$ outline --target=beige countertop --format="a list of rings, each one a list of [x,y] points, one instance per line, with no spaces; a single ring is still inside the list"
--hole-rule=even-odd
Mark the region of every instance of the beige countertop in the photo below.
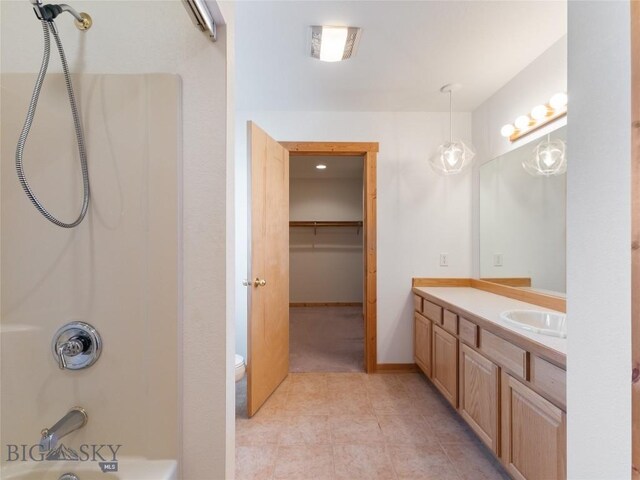
[[[523,338],[527,342],[531,342],[566,357],[567,345],[567,339],[544,335],[524,330],[503,321],[500,317],[500,313],[504,311],[518,309],[557,312],[553,310],[470,287],[414,287],[413,291],[425,298],[432,297],[442,303],[448,304],[464,316],[465,312],[469,314],[469,319],[473,321],[473,317],[477,317],[504,330]]]

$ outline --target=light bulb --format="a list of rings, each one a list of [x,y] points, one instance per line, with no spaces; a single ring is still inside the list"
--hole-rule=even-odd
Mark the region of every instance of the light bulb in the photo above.
[[[471,163],[475,155],[474,151],[461,141],[456,141],[443,144],[439,146],[437,151],[428,161],[435,172],[444,175],[450,175],[459,173],[465,170]]]
[[[566,94],[561,92],[562,93],[557,93],[550,98],[549,102],[550,106],[555,110],[560,110],[567,106],[568,100],[568,98]]]
[[[318,164],[317,166],[316,164],[316,169],[321,170],[323,170],[327,168],[327,166],[323,164]]]
[[[510,137],[515,131],[515,127],[511,124],[506,124],[501,128],[500,132],[503,137]]]
[[[451,143],[443,152],[443,160],[451,167],[453,167],[461,161],[463,150],[454,143]]]
[[[523,130],[529,127],[531,121],[530,117],[526,115],[522,115],[522,116],[517,117],[515,121],[515,125],[519,130]]]
[[[564,174],[567,168],[566,149],[565,143],[560,139],[551,140],[548,138],[536,146],[532,155],[523,161],[522,165],[526,172],[534,176],[551,176]]]
[[[539,105],[535,107],[534,107],[531,112],[531,117],[537,121],[543,120],[543,119],[547,117],[548,111],[548,107],[545,105]]]

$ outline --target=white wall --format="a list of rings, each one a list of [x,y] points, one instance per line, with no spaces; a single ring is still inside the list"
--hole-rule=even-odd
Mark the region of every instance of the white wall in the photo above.
[[[500,130],[503,125],[513,122],[517,116],[528,113],[534,106],[547,102],[552,95],[558,92],[567,92],[567,39],[565,35],[475,110],[472,115],[473,127],[473,142],[477,155],[473,173],[473,219],[472,223],[473,241],[473,276],[480,277],[479,198],[479,169],[485,163],[497,157],[531,142],[566,124],[566,119],[561,119],[513,143],[500,135]],[[571,169],[571,156],[569,156],[569,169]]]
[[[363,302],[363,234],[362,229],[338,227],[313,229],[313,228],[290,228],[290,302]],[[361,221],[363,217],[363,178],[324,178],[320,179],[302,178],[290,178],[290,221]]]
[[[237,234],[237,271],[246,277],[246,247],[247,243],[246,216],[246,120],[253,120],[274,138],[283,141],[379,141],[377,202],[378,224],[378,363],[413,363],[411,281],[412,276],[469,276],[471,272],[471,175],[441,177],[430,170],[427,160],[439,143],[448,138],[448,113],[318,112],[237,112],[236,170]],[[236,348],[242,353],[246,347],[246,291],[237,296]],[[471,135],[470,114],[462,113],[454,116],[454,136],[468,139]],[[449,253],[449,267],[439,267],[439,253]]]
[[[227,236],[227,147],[227,112],[232,116],[233,106],[228,106],[227,93],[228,74],[227,59],[232,64],[226,43],[227,31],[220,27],[220,40],[214,44],[195,28],[180,1],[94,1],[73,1],[74,8],[90,12],[94,21],[93,27],[85,33],[77,31],[69,18],[62,17],[57,21],[72,71],[88,73],[133,73],[158,72],[177,73],[182,79],[183,168],[176,179],[182,192],[182,215],[180,256],[182,295],[180,314],[182,322],[180,331],[182,358],[182,413],[167,411],[167,415],[182,415],[182,479],[221,478],[233,470],[233,442],[226,441],[228,435],[233,435],[233,398],[231,393],[233,369],[225,343],[234,337],[226,321],[226,242],[233,243],[232,233]],[[42,53],[42,30],[27,2],[2,0],[2,71],[33,72],[39,67]],[[233,4],[221,2],[222,11],[230,17],[233,12]],[[52,52],[52,71],[59,70],[56,55]]]
[[[568,39],[569,59],[568,79],[570,97],[568,127],[569,158],[576,159],[568,166],[568,266],[567,303],[569,321],[567,387],[568,429],[568,479],[629,479],[631,474],[631,255],[630,250],[631,228],[631,170],[630,1],[613,2],[569,2],[569,18]]]
[[[531,144],[525,145],[484,164],[480,170],[480,276],[485,278],[504,277],[530,277],[533,288],[562,293],[566,293],[566,175],[548,176],[532,176],[523,169],[522,162],[532,156],[537,140]],[[553,132],[551,139],[561,138],[566,141],[566,127]],[[494,255],[502,255],[502,266],[494,265]]]

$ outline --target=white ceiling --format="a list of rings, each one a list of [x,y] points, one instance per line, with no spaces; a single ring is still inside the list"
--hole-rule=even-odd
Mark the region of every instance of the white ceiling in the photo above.
[[[448,99],[438,91],[442,85],[455,82],[464,85],[454,96],[454,111],[472,111],[566,33],[566,1],[341,1],[298,1],[237,1],[236,45],[237,105],[238,110],[420,111],[447,111]],[[329,63],[321,62],[308,56],[310,25],[357,25],[364,30],[356,57],[343,62]]]
[[[290,158],[290,178],[295,179],[326,179],[330,178],[351,179],[361,179],[363,176],[364,165],[362,156],[292,156]],[[318,170],[315,166],[319,164],[323,164],[328,167],[324,170]]]

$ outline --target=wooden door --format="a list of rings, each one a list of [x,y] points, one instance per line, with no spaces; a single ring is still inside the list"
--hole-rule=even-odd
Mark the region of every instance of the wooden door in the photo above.
[[[433,343],[432,382],[452,405],[457,409],[457,381],[458,383],[457,368],[458,355],[457,346],[458,342],[456,338],[437,325],[433,325],[432,338],[433,336]]]
[[[460,352],[460,367],[459,392],[460,414],[483,441],[494,453],[499,454],[499,425],[498,421],[499,383],[499,367],[489,360],[466,345],[462,345]]]
[[[503,462],[509,473],[517,480],[564,480],[566,476],[566,413],[503,371],[502,378],[502,436],[501,443]]]
[[[417,313],[414,313],[415,320],[414,321],[414,355],[416,363],[428,378],[431,378],[431,362],[432,322],[421,315]]]
[[[248,122],[248,146],[250,170],[251,205],[250,210],[250,249],[248,343],[247,396],[248,415],[252,417],[286,377],[289,369],[289,152],[256,125]]]

